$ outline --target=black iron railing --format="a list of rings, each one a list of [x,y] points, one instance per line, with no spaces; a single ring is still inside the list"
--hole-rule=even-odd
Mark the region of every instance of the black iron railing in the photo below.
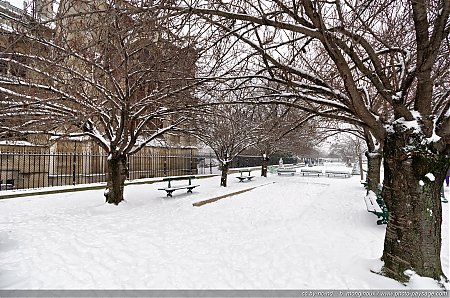
[[[0,190],[37,188],[57,186],[87,184],[107,181],[107,155],[87,152],[52,153],[8,152],[0,152]],[[219,169],[219,162],[212,153],[200,155],[193,152],[189,154],[166,154],[150,154],[138,153],[128,158],[128,180],[158,177],[217,173]],[[248,167],[261,165],[261,158],[257,156],[239,156],[232,162],[232,167]]]

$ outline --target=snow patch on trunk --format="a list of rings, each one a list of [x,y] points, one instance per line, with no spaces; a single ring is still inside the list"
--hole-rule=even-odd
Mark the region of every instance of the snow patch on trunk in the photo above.
[[[435,181],[435,177],[432,173],[428,173],[424,176],[427,177],[430,181],[434,182],[432,181]]]

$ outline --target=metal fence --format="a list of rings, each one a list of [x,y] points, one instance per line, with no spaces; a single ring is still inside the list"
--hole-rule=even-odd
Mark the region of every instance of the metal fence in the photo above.
[[[236,156],[231,163],[230,167],[233,168],[247,167],[251,167],[261,165],[261,160],[263,159],[259,156],[245,156],[240,155],[242,156]]]
[[[81,152],[61,153],[38,153],[16,152],[0,152],[0,190],[37,188],[105,182],[107,178],[107,155]],[[193,174],[210,174],[219,172],[219,163],[213,154],[201,155],[192,154],[184,155],[158,154],[137,154],[129,157],[128,162],[129,169],[128,180],[136,179]],[[238,156],[233,162],[232,167],[245,167],[261,165],[261,158],[257,156]]]

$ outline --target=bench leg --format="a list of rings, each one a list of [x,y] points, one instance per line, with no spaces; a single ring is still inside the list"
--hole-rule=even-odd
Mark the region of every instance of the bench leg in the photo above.
[[[387,224],[387,220],[384,218],[377,220],[377,225]]]
[[[187,193],[192,193],[192,189],[194,188],[188,188]]]
[[[386,213],[382,213],[382,214],[377,213],[376,215],[377,215],[379,219],[377,221],[377,225],[387,224],[388,222],[388,215]]]
[[[172,197],[172,192],[174,191],[166,191],[167,193],[167,197]]]

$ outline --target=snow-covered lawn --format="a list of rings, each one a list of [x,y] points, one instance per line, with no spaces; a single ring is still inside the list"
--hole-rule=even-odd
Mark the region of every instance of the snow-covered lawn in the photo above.
[[[256,177],[254,181],[239,183],[234,174],[229,176],[227,189],[218,187],[220,176],[195,181],[201,185],[190,195],[183,190],[175,191],[173,198],[165,198],[165,192],[156,190],[166,183],[127,186],[125,190],[126,202],[118,206],[104,205],[103,190],[97,190],[0,200],[0,288],[5,289],[405,289],[403,285],[369,271],[380,269],[385,226],[376,226],[376,216],[367,212],[363,199],[365,192],[359,181],[359,176],[344,178],[285,176]],[[444,214],[442,259],[445,274],[449,277],[448,204],[443,204]],[[192,203],[261,185],[250,191],[199,207],[193,207]],[[414,275],[407,288],[439,289],[434,281]],[[450,190],[446,187],[446,194],[450,198]]]

